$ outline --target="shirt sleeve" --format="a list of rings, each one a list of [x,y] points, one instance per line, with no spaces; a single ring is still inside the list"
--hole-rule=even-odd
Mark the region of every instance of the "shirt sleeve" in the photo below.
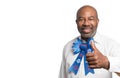
[[[116,57],[108,56],[108,59],[110,63],[110,66],[109,71],[112,72],[119,72],[120,74],[120,57]]]
[[[67,78],[66,75],[66,71],[65,70],[66,68],[64,64],[64,61],[62,61],[60,69],[59,76],[58,78]]]
[[[112,72],[119,72],[120,74],[120,46],[117,42],[113,41],[112,40],[111,45],[108,45],[109,49],[108,47],[109,51],[109,56],[107,56],[110,63],[110,66],[109,71]]]
[[[61,65],[60,69],[59,76],[58,78],[67,78],[66,69],[66,64],[65,55],[66,51],[65,50],[65,46],[63,50],[63,55]]]

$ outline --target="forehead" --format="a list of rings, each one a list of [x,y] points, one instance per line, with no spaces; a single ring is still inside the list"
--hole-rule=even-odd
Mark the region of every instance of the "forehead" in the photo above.
[[[83,7],[79,9],[77,13],[77,17],[80,16],[78,17],[83,17],[86,16],[84,17],[88,16],[86,17],[94,16],[92,17],[97,17],[97,13],[95,9],[91,7]]]

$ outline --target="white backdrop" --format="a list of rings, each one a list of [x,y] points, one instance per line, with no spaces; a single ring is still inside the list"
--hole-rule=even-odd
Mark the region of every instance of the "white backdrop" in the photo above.
[[[112,38],[120,43],[120,36],[117,34],[120,33],[119,28],[119,23],[120,13],[119,8],[120,6],[118,0],[66,0],[1,0],[0,3],[0,78],[58,78],[58,75],[62,58],[62,51],[65,44],[69,41],[80,34],[78,33],[75,22],[76,12],[81,5],[89,4],[95,7],[98,11],[100,21],[98,29],[99,32]]]

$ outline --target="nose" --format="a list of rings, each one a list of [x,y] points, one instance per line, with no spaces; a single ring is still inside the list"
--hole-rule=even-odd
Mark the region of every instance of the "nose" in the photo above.
[[[87,20],[86,19],[83,23],[83,25],[87,25],[85,26],[89,25],[89,21]]]

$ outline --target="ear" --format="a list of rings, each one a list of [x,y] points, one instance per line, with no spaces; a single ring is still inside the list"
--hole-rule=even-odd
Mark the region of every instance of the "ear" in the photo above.
[[[99,17],[97,20],[97,23],[99,23]]]
[[[80,20],[76,19],[76,23],[78,26],[79,21]]]
[[[77,24],[77,19],[75,20],[76,22]]]

